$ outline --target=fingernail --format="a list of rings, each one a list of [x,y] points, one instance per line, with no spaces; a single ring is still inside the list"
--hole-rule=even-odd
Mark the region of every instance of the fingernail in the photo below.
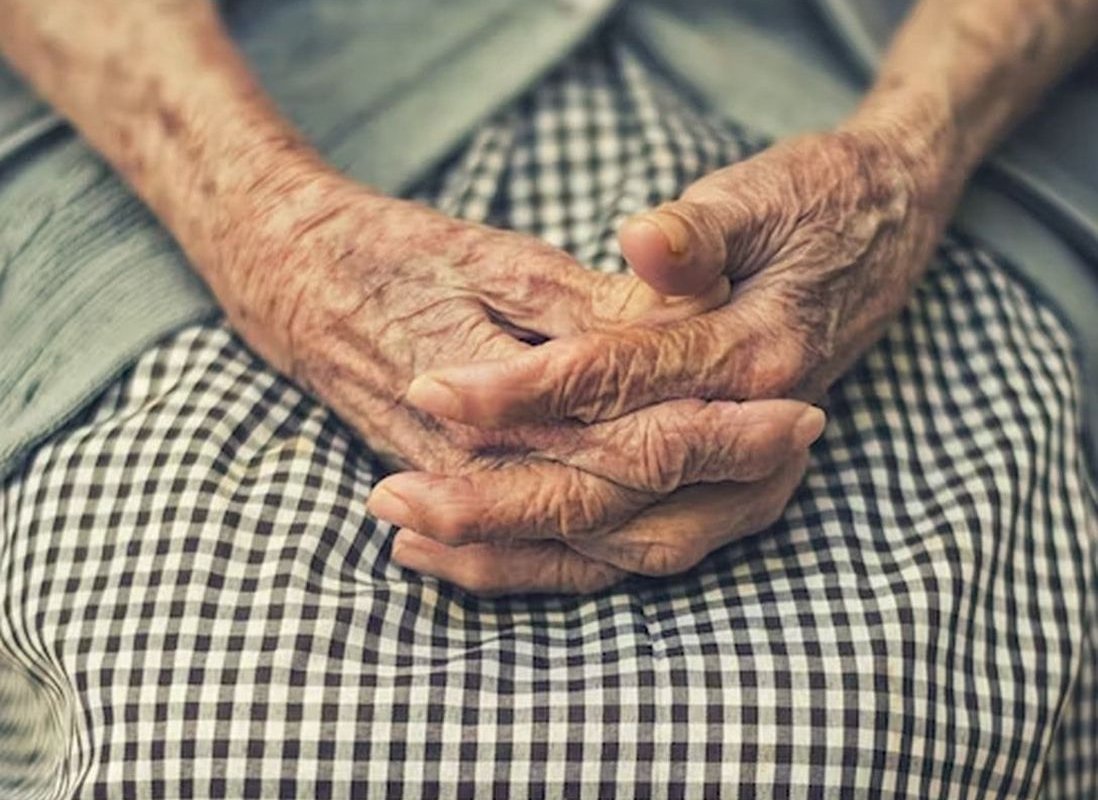
[[[795,447],[799,449],[806,449],[821,436],[826,425],[827,418],[823,410],[813,406],[803,412],[794,425],[792,435]]]
[[[386,484],[382,483],[375,487],[367,499],[367,510],[376,517],[384,521],[404,526],[413,522],[413,513],[411,507],[404,499],[392,491]]]
[[[393,541],[391,552],[391,559],[401,566],[418,572],[431,573],[434,565],[430,547],[432,541],[408,529],[403,529]]]
[[[430,565],[427,556],[416,545],[400,540],[394,540],[391,555],[392,561],[402,567],[416,572],[427,573]]]
[[[689,232],[681,220],[672,214],[662,213],[657,210],[634,218],[640,224],[652,225],[662,233],[667,242],[669,250],[673,255],[680,256],[686,252],[689,242]]]
[[[411,564],[416,561],[418,551],[414,537],[409,537],[406,530],[402,530],[393,540],[391,548],[391,559],[402,566],[412,568]]]
[[[453,387],[429,375],[423,375],[414,379],[409,386],[406,395],[407,402],[425,411],[442,416],[456,416],[460,414],[462,406],[460,397]]]

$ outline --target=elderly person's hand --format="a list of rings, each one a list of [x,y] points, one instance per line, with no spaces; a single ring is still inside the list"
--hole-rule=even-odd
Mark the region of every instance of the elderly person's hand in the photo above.
[[[735,399],[796,395],[818,397],[877,337],[910,296],[970,174],[1000,137],[1029,109],[1043,90],[1094,42],[1093,1],[1073,3],[1020,3],[991,14],[978,3],[923,2],[896,39],[871,91],[853,117],[837,131],[788,141],[695,183],[678,201],[629,221],[621,232],[621,247],[639,275],[657,289],[673,296],[705,292],[720,275],[732,279],[733,296],[727,306],[678,322],[563,337],[520,356],[420,375],[409,391],[407,401],[437,416],[490,429],[537,419],[607,420],[672,398]],[[741,502],[758,502],[765,492],[711,486],[684,490],[673,520],[654,508],[654,524],[599,531],[568,541],[578,551],[626,569],[636,569],[637,553],[675,553],[661,566],[687,567],[700,552],[734,534]],[[463,553],[416,539],[423,553],[450,553],[442,575],[451,577],[472,565],[483,570],[501,558],[489,535]],[[774,491],[769,512],[785,501],[789,491]]]
[[[389,463],[418,470],[383,483],[369,501],[380,515],[456,540],[483,538],[570,540],[648,518],[679,487],[736,481],[760,498],[801,466],[806,448],[823,426],[822,412],[791,400],[751,403],[681,399],[594,424],[537,419],[499,432],[434,418],[408,405],[403,394],[417,373],[484,360],[521,358],[544,336],[569,338],[631,322],[651,325],[687,317],[726,301],[727,284],[685,300],[666,301],[634,278],[610,278],[585,271],[564,254],[528,237],[453,220],[416,204],[385,198],[335,173],[278,112],[244,63],[208,0],[166,4],[119,0],[87,4],[16,2],[0,30],[0,46],[37,87],[118,170],[172,234],[242,336],[268,361],[332,407]],[[542,568],[524,583],[480,579],[475,589],[596,589],[621,573],[561,548],[556,572]],[[441,474],[460,488],[460,504],[441,486],[426,515],[408,515],[405,500],[422,506],[414,481],[426,474]],[[394,552],[412,559],[414,535],[400,534]],[[740,533],[770,516],[745,508]],[[77,25],[53,24],[78,17]]]
[[[689,187],[680,199],[627,221],[620,232],[622,248],[638,275],[670,296],[706,291],[721,275],[732,279],[732,301],[708,313],[677,322],[563,338],[517,357],[430,372],[417,378],[408,399],[429,413],[483,427],[498,427],[528,419],[612,419],[634,409],[673,398],[737,399],[797,395],[816,398],[872,342],[907,300],[944,226],[950,204],[939,201],[939,183],[931,165],[875,132],[848,130],[784,142],[743,162],[715,172]]]
[[[677,398],[736,399],[798,395],[816,398],[879,334],[886,323],[905,303],[944,225],[950,205],[932,161],[919,158],[917,143],[891,140],[880,131],[851,129],[784,142],[746,161],[711,174],[688,188],[681,199],[627,221],[621,232],[622,249],[639,275],[668,296],[705,293],[726,276],[733,281],[732,302],[704,314],[678,321],[564,337],[515,357],[425,373],[414,382],[407,399],[426,412],[492,430],[535,419],[612,420],[639,409]],[[663,574],[687,569],[716,547],[746,532],[765,527],[779,515],[801,477],[804,461],[797,459],[762,484],[690,487],[621,528],[594,530],[564,540],[573,550],[626,571]],[[477,546],[445,550],[454,539],[425,521],[438,498],[425,487],[444,486],[448,504],[467,502],[459,486],[440,478],[420,478],[423,491],[404,493],[410,509],[405,518],[416,526],[416,554],[405,562],[460,583],[466,576],[535,574],[534,544],[511,559],[505,571],[495,535],[481,535]]]
[[[466,563],[424,548],[415,531],[426,531],[453,543],[482,538],[571,542],[622,526],[640,541],[697,499],[707,497],[707,485],[734,481],[742,497],[735,532],[748,533],[767,523],[780,508],[803,470],[806,449],[823,427],[823,413],[801,402],[784,400],[744,403],[679,399],[597,423],[536,420],[494,431],[433,418],[406,404],[403,393],[417,373],[481,360],[519,357],[537,348],[529,342],[637,323],[658,324],[705,311],[727,300],[727,283],[692,298],[666,299],[632,277],[603,275],[582,268],[566,254],[527,236],[456,220],[417,204],[378,196],[327,170],[308,168],[302,176],[280,173],[277,197],[254,206],[254,219],[226,234],[211,271],[226,277],[217,289],[233,324],[264,357],[333,408],[391,465],[414,470],[384,480],[369,498],[371,511],[414,530],[399,533],[394,550],[398,560],[439,571]],[[563,545],[511,548],[492,566],[467,572],[458,581],[478,591],[595,590],[622,576],[605,558],[586,559]],[[682,556],[653,551],[637,559],[614,558],[614,565],[651,572],[683,567]],[[715,545],[683,535],[681,548],[695,561]]]
[[[219,261],[210,271],[224,277],[216,290],[233,325],[268,362],[325,401],[355,427],[388,466],[462,472],[473,462],[485,466],[542,449],[561,462],[569,459],[551,448],[594,446],[611,432],[633,435],[654,420],[677,431],[683,454],[703,446],[709,434],[684,404],[667,404],[604,426],[530,424],[521,430],[487,431],[432,419],[403,402],[403,395],[416,373],[485,359],[515,357],[532,349],[531,341],[589,331],[635,319],[681,318],[724,302],[728,287],[717,286],[705,297],[667,300],[630,276],[600,274],[582,268],[565,253],[528,236],[454,219],[419,204],[378,195],[318,164],[279,174],[279,184],[237,220],[206,259]],[[631,485],[632,460],[605,452],[599,461],[608,476]]]
[[[754,482],[725,482],[687,486],[649,505],[623,524],[591,525],[582,520],[583,507],[564,504],[560,509],[583,523],[576,527],[539,517],[555,501],[551,484],[528,500],[531,526],[514,528],[475,524],[474,514],[494,514],[492,506],[476,499],[484,485],[466,479],[405,472],[386,479],[382,491],[400,492],[405,504],[393,517],[413,526],[399,531],[392,546],[396,562],[483,595],[541,592],[574,593],[597,591],[630,575],[667,576],[688,570],[718,548],[771,526],[782,513],[803,476],[808,459],[804,447],[791,448],[798,452],[768,475]],[[524,501],[505,484],[490,496],[509,512]],[[824,425],[823,413],[817,413],[798,436],[798,445],[814,438]],[[472,523],[457,529],[444,520],[455,515]],[[735,451],[740,443],[721,444],[718,437],[715,449]]]

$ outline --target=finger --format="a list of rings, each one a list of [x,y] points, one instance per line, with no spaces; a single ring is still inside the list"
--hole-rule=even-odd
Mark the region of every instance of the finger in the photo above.
[[[637,324],[657,325],[673,322],[702,314],[727,303],[731,295],[731,285],[725,277],[713,282],[704,290],[688,296],[669,296],[661,293],[636,277],[628,274],[601,275],[602,283],[594,288],[592,312],[588,318],[580,320],[568,334],[580,333]]]
[[[608,422],[576,426],[562,437],[559,425],[517,432],[525,443],[536,449],[535,457],[551,459],[635,489],[665,495],[685,485],[729,481],[752,482],[769,475],[794,456],[803,452],[822,434],[827,418],[821,409],[796,401],[709,402],[688,398],[650,406]]]
[[[748,227],[751,221],[734,218],[727,210],[711,205],[680,200],[662,205],[655,209],[628,218],[619,229],[619,242],[624,256],[637,276],[661,293],[674,296],[703,294],[723,276],[727,261],[727,237],[745,235],[739,229]]]
[[[367,511],[382,519],[452,546],[484,541],[508,544],[523,541],[553,539],[568,541],[608,527],[615,527],[658,498],[654,494],[633,489],[575,469],[548,462],[531,462],[455,476],[408,471],[389,476],[374,487],[367,500]]]
[[[406,394],[409,403],[429,413],[480,427],[501,427],[520,422],[553,419],[612,419],[634,409],[668,400],[687,397],[730,400],[788,395],[805,366],[805,353],[792,336],[778,334],[779,322],[747,302],[736,302],[703,316],[662,327],[642,327],[593,333],[546,343],[515,358],[475,363],[423,373],[412,382]]]
[[[657,323],[686,319],[724,304],[731,294],[727,280],[714,283],[705,290],[689,297],[667,297],[631,275],[601,273],[585,268],[565,253],[553,249],[546,253],[535,250],[530,256],[493,280],[491,274],[473,290],[497,318],[517,327],[540,334],[542,338],[556,338],[638,322]]]
[[[694,295],[703,292],[722,275],[734,278],[753,272],[772,255],[773,245],[782,238],[773,234],[776,225],[788,224],[792,216],[787,211],[789,190],[782,178],[763,166],[765,160],[750,159],[717,171],[692,184],[679,199],[626,219],[619,231],[619,242],[624,256],[636,274],[659,292],[670,295]]]
[[[629,572],[648,575],[669,575],[689,570],[711,552],[733,541],[759,532],[771,526],[778,520],[803,477],[808,459],[807,453],[790,460],[776,473],[764,481],[752,484],[731,483],[693,486],[682,489],[648,508],[610,534],[575,541],[572,546],[593,560],[607,563]]]
[[[406,529],[399,531],[393,542],[392,555],[394,561],[404,567],[444,580],[472,593],[485,596],[545,593],[583,594],[597,592],[622,580],[627,575],[623,571],[585,557],[558,542],[539,542],[507,547],[484,544],[451,547]]]
[[[766,401],[738,404],[679,401],[672,413],[658,406],[621,421],[593,426],[563,445],[549,442],[540,456],[567,458],[575,467],[535,461],[456,476],[416,472],[397,473],[378,483],[367,500],[367,507],[375,516],[451,544],[485,541],[507,542],[551,538],[574,541],[617,526],[650,503],[683,485],[705,481],[754,480],[772,472],[783,463],[799,455],[821,434],[825,421],[823,411],[791,401]],[[623,429],[632,426],[634,441],[620,435]]]

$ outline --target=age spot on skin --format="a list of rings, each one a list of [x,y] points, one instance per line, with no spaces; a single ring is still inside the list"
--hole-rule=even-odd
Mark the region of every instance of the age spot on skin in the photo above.
[[[51,69],[60,75],[64,74],[70,67],[71,58],[64,46],[50,37],[44,36],[39,39],[41,50],[49,64]]]
[[[168,138],[177,138],[183,127],[183,121],[178,112],[162,104],[157,107],[157,116],[161,129]]]

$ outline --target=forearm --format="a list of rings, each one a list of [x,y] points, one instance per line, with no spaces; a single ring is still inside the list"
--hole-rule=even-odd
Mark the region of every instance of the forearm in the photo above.
[[[877,81],[848,127],[875,127],[894,130],[912,152],[929,163],[949,193],[956,195],[969,175],[992,148],[1034,105],[1041,94],[1070,69],[1098,39],[1098,0],[921,0],[893,42]]]
[[[215,291],[225,300],[227,276],[222,273],[221,242],[246,218],[260,213],[265,199],[279,196],[279,182],[291,180],[301,166],[312,167],[320,161],[267,99],[222,27],[213,3],[201,0],[0,0],[0,47],[10,61],[47,100],[72,121],[86,139],[117,169],[175,236]]]

